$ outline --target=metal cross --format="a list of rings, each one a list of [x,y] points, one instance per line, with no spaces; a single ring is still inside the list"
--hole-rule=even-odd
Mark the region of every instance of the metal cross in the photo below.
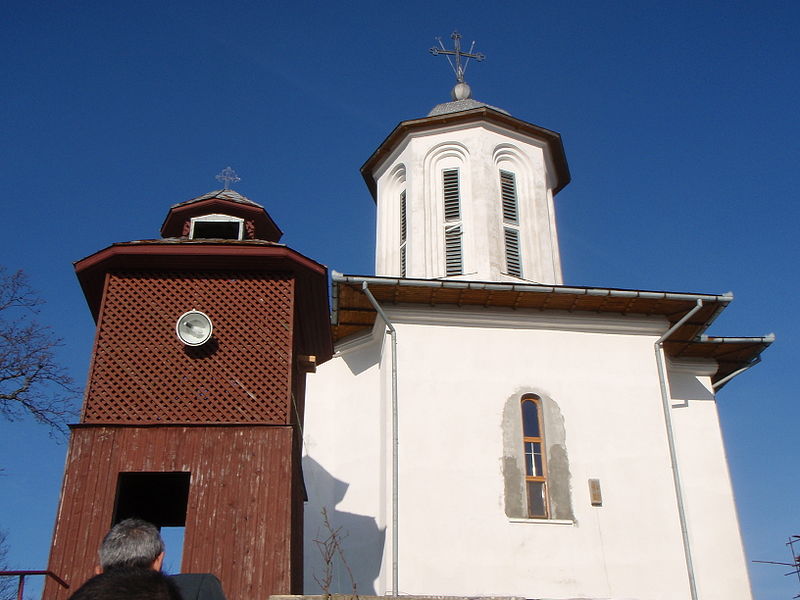
[[[223,190],[230,190],[230,183],[235,183],[241,180],[241,179],[232,168],[228,166],[219,173],[215,178],[219,181],[223,183]]]
[[[456,76],[457,83],[464,83],[464,73],[470,58],[473,58],[479,62],[485,59],[484,53],[473,53],[475,41],[472,42],[469,52],[462,52],[460,41],[462,36],[456,31],[450,35],[454,42],[454,50],[446,50],[441,37],[436,37],[441,48],[434,47],[430,48],[430,53],[434,55],[445,54]],[[462,56],[467,59],[462,67],[461,60]],[[450,58],[450,55],[455,56],[455,66]]]

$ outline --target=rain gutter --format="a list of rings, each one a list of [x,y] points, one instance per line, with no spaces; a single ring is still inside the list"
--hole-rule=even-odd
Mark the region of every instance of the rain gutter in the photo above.
[[[677,504],[690,590],[692,600],[698,599],[694,570],[688,533],[687,522],[680,477],[671,416],[670,398],[667,386],[666,369],[666,359],[662,344],[692,316],[703,307],[703,299],[697,298],[695,307],[690,310],[661,336],[655,341],[654,346],[658,371],[663,409]]]
[[[362,290],[385,324],[390,335],[392,351],[391,380],[392,435],[392,597],[398,597],[398,480],[398,429],[397,374],[397,351],[396,330],[378,302],[369,289],[367,281],[361,281]],[[334,273],[334,281],[336,281],[336,273]]]
[[[372,285],[387,285],[405,287],[417,287],[470,290],[507,291],[534,293],[548,293],[591,296],[604,296],[626,298],[636,298],[662,300],[701,300],[705,302],[724,303],[730,303],[733,299],[733,294],[729,292],[720,295],[708,294],[698,294],[598,288],[557,286],[533,284],[501,283],[466,281],[412,279],[346,275],[332,271],[332,282],[362,286],[363,282]]]

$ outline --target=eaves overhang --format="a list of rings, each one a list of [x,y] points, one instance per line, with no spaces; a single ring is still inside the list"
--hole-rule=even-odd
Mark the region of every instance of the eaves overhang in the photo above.
[[[95,322],[99,320],[107,274],[114,272],[167,272],[182,271],[198,273],[228,272],[232,271],[288,273],[295,277],[297,288],[297,310],[305,317],[299,321],[303,337],[313,347],[318,365],[329,359],[333,352],[330,334],[327,271],[325,266],[283,245],[259,240],[232,241],[228,240],[200,241],[168,240],[147,240],[116,243],[74,263],[75,270]]]
[[[702,334],[733,299],[733,294],[704,294],[607,288],[469,281],[416,279],[346,275],[333,271],[333,337],[335,342],[364,333],[373,327],[376,314],[361,288],[366,283],[375,298],[383,305],[413,305],[519,309],[615,315],[661,316],[671,325],[676,323],[702,300],[702,308],[672,334],[664,346],[666,354],[673,358],[698,358],[716,360],[719,367],[711,381],[717,381],[758,359],[759,354],[773,341],[769,337],[753,338],[712,338],[729,342],[714,342]]]
[[[769,334],[765,336],[745,337],[722,337],[701,335],[696,339],[687,341],[675,340],[668,340],[663,343],[666,355],[692,359],[707,359],[714,360],[718,366],[716,373],[712,377],[712,383],[716,384],[734,374],[759,362],[761,353],[769,347],[775,340],[774,334]],[[715,385],[716,391],[725,386],[724,381],[720,386]]]
[[[548,149],[555,168],[556,182],[553,192],[554,196],[569,183],[571,178],[561,137],[559,133],[541,127],[516,118],[487,106],[458,112],[404,121],[397,125],[360,169],[362,175],[375,201],[377,201],[377,183],[373,174],[381,162],[386,159],[402,140],[413,133],[481,121],[493,124],[545,142]]]

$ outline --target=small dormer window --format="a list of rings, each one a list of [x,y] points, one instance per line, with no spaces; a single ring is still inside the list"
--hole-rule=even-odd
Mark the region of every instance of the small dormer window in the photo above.
[[[244,219],[222,214],[212,214],[191,218],[190,239],[223,239],[240,240],[244,239]]]

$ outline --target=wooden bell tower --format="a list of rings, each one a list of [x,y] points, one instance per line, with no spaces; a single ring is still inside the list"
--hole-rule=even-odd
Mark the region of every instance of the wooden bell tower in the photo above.
[[[332,356],[326,268],[277,242],[282,234],[263,207],[226,188],[172,207],[162,227],[162,239],[117,243],[75,263],[75,269],[98,328],[80,422],[72,430],[49,567],[71,584],[71,592],[92,575],[102,537],[114,522],[136,515],[160,526],[185,526],[182,572],[213,572],[221,579],[229,600],[260,600],[271,595],[302,592],[302,522],[304,490],[301,469],[301,437],[306,373]],[[65,599],[70,592],[47,586],[45,598]]]

